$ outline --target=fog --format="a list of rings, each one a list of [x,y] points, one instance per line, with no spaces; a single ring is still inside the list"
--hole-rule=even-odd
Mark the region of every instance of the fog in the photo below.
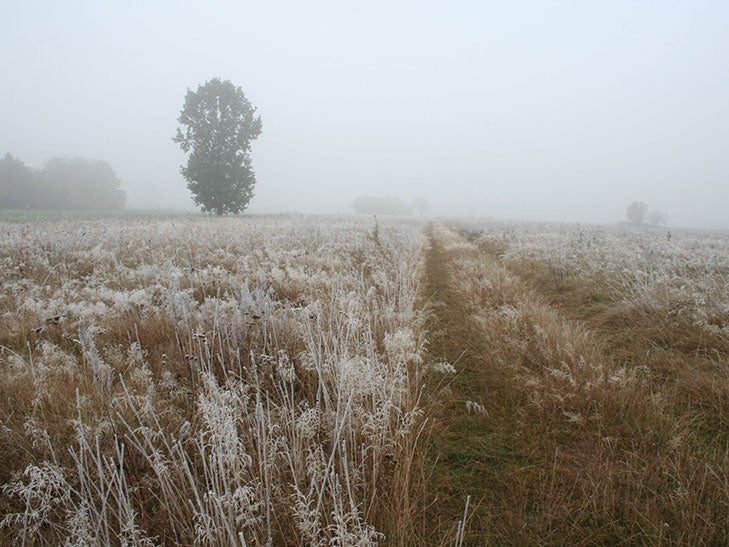
[[[668,214],[670,226],[729,227],[729,2],[711,2],[357,2],[41,2],[0,0],[0,48],[4,51],[0,92],[0,155],[9,152],[34,167],[55,155],[106,160],[117,170],[131,208],[194,208],[179,168],[186,157],[172,140],[186,91],[216,76],[240,85],[263,119],[263,134],[253,145],[252,158],[258,181],[249,212],[351,212],[351,202],[360,195],[392,195],[406,202],[419,195],[429,199],[432,215],[463,215],[518,219],[613,223],[624,219],[627,206],[636,199]]]

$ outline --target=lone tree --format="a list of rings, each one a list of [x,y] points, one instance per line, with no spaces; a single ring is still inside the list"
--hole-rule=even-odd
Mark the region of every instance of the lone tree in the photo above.
[[[253,196],[253,189],[256,181],[249,154],[252,142],[260,135],[262,128],[261,118],[248,100],[240,87],[236,87],[228,80],[215,78],[198,87],[196,93],[188,88],[184,105],[178,121],[181,125],[172,141],[179,143],[183,151],[190,154],[186,165],[181,167],[181,173],[186,179],[196,205],[202,206],[203,212],[213,212],[217,214],[243,212]]]
[[[646,203],[639,201],[635,201],[627,208],[627,218],[630,223],[635,224],[642,224],[644,221],[648,207]]]

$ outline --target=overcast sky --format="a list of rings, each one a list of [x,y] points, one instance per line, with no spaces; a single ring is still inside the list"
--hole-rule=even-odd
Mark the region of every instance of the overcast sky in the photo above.
[[[362,194],[428,198],[433,214],[611,223],[623,219],[629,202],[640,199],[668,214],[672,226],[729,227],[729,1],[492,2],[486,1],[293,1],[227,2],[137,1],[115,2],[0,0],[0,155],[9,152],[36,168],[53,155],[107,160],[121,177],[130,207],[193,207],[179,168],[186,158],[172,139],[187,90],[217,76],[240,85],[263,119],[263,133],[251,152],[258,182],[250,211],[350,212],[352,199]]]

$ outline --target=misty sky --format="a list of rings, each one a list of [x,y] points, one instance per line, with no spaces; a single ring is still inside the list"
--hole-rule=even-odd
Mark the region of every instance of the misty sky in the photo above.
[[[263,133],[253,146],[252,158],[258,181],[250,211],[350,212],[352,199],[362,194],[428,198],[433,214],[611,223],[623,219],[629,202],[640,199],[668,214],[671,226],[729,227],[729,2],[651,1],[586,2],[390,1],[225,2],[131,1],[0,1],[0,49],[3,53],[0,93],[0,155],[9,152],[36,168],[53,155],[108,160],[124,183],[129,207],[193,207],[179,168],[186,158],[172,140],[186,90],[217,76],[241,86],[263,118]]]

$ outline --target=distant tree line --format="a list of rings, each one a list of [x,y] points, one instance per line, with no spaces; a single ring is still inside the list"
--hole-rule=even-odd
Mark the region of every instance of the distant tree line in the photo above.
[[[401,216],[410,215],[414,212],[420,215],[426,213],[429,209],[429,204],[426,198],[419,197],[413,198],[412,205],[408,206],[399,199],[395,197],[385,196],[360,196],[353,201],[352,206],[356,214],[362,214],[399,215]]]
[[[120,180],[111,166],[105,161],[76,158],[55,158],[47,160],[41,169],[34,169],[26,166],[24,162],[8,153],[0,160],[0,209],[19,209],[108,210],[123,209],[126,197],[125,193],[120,187]]]

